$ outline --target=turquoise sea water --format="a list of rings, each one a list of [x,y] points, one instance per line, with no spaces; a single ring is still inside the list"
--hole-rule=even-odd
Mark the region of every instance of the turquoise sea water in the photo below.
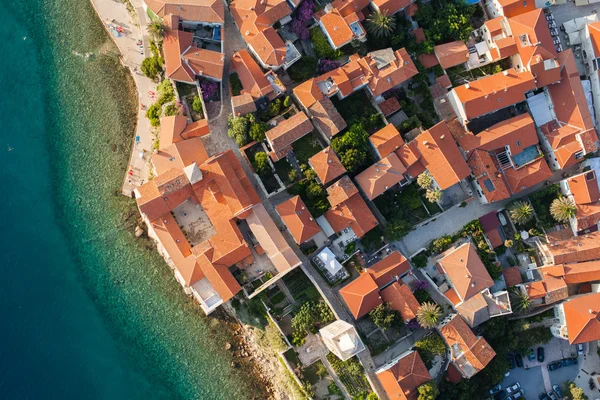
[[[0,19],[1,56],[0,63],[0,190],[3,198],[0,206],[0,313],[0,399],[160,399],[164,398],[237,399],[252,397],[252,390],[239,371],[230,369],[231,360],[223,348],[224,334],[220,332],[218,319],[207,319],[183,293],[167,267],[148,241],[134,239],[135,203],[119,194],[133,132],[133,117],[137,106],[129,97],[132,81],[114,57],[103,55],[104,50],[114,51],[87,0],[5,0]],[[97,54],[88,61],[72,52]]]

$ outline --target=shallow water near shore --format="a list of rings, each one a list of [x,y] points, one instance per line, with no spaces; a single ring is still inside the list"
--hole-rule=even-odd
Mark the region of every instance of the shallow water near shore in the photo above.
[[[168,399],[241,399],[253,396],[250,384],[239,370],[230,369],[231,357],[222,347],[227,334],[219,330],[219,320],[202,317],[200,309],[186,297],[150,241],[134,239],[133,230],[137,219],[134,201],[119,195],[133,135],[137,104],[132,97],[133,81],[113,55],[116,51],[87,0],[6,0],[0,31],[3,42],[0,64],[0,127],[0,188],[4,194],[0,214],[3,227],[0,237],[0,308],[3,314],[0,335],[0,397],[10,399]],[[94,53],[88,60],[80,54]]]

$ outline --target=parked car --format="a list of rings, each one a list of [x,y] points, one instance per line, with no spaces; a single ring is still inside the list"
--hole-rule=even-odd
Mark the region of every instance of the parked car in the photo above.
[[[529,354],[528,357],[529,361],[535,361],[535,353],[533,349],[531,349]]]
[[[522,389],[520,390],[512,395],[513,396],[509,396],[506,400],[510,399],[511,400],[515,400],[524,398],[524,392]]]
[[[516,366],[516,364],[514,356],[512,353],[508,353],[506,357],[507,357],[508,361],[509,361],[510,369],[514,369]]]
[[[559,400],[555,393],[552,391],[547,393],[548,397],[552,400]]]
[[[553,384],[553,389],[554,391],[561,400],[563,398],[562,393],[559,386],[555,384],[554,386]]]
[[[537,358],[539,362],[543,362],[544,360],[544,348],[542,347],[538,347],[537,350]]]
[[[508,394],[512,394],[520,390],[521,386],[519,382],[517,382],[512,385],[508,387],[505,389]]]
[[[538,397],[539,400],[550,400],[550,398],[545,394],[547,393],[540,393]]]
[[[493,394],[493,399],[496,400],[504,400],[507,394],[505,390],[501,390],[494,395]]]
[[[502,388],[501,384],[499,384],[493,387],[493,388],[489,390],[490,395],[493,395],[500,391]]]
[[[561,368],[563,366],[561,361],[558,361],[550,363],[547,366],[548,370],[551,371]]]
[[[583,349],[583,344],[578,344],[577,347],[577,351],[579,356],[583,355],[584,350]]]
[[[517,367],[522,368],[523,366],[523,359],[521,354],[517,353],[515,353],[515,359]]]
[[[566,366],[573,365],[577,364],[578,362],[577,358],[566,358],[561,361],[562,365],[562,366]]]

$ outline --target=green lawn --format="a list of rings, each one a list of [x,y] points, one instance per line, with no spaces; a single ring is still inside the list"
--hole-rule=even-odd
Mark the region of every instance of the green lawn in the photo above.
[[[299,164],[308,164],[308,159],[320,151],[322,147],[319,142],[316,138],[312,132],[291,144]]]
[[[365,92],[361,90],[341,100],[340,100],[335,96],[331,98],[332,102],[338,111],[347,123],[349,127],[352,123],[361,119],[369,120],[370,116],[377,113],[377,112],[367,97]]]

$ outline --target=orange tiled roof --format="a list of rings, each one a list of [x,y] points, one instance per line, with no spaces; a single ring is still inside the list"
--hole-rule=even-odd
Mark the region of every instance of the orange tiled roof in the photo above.
[[[577,230],[578,232],[595,227],[596,227],[600,221],[600,201],[595,203],[582,205],[577,205],[576,217],[577,225]]]
[[[499,39],[494,42],[496,45],[498,53],[498,58],[500,59],[508,57],[517,54],[518,50],[514,37],[508,37]]]
[[[453,363],[464,375],[467,372],[464,368],[466,364],[470,364],[474,368],[476,373],[483,369],[493,358],[496,354],[484,338],[475,336],[472,331],[460,316],[454,315],[450,321],[440,329],[440,333],[445,341],[451,349]],[[458,353],[461,356],[457,357]],[[467,377],[469,379],[472,375]]]
[[[471,151],[477,148],[489,151],[501,149],[505,146],[509,146],[512,155],[518,154],[527,147],[537,144],[539,140],[536,131],[535,125],[533,120],[527,112],[500,122],[484,130],[476,135],[469,133],[463,136],[459,141],[460,146],[467,152]]]
[[[207,120],[203,119],[196,121],[188,124],[185,128],[181,134],[181,137],[186,140],[197,137],[202,137],[210,134],[210,129]]]
[[[421,27],[418,28],[413,30],[412,33],[412,34],[415,38],[416,43],[418,44],[427,41],[423,28]]]
[[[320,232],[320,229],[302,200],[299,196],[296,196],[276,206],[276,209],[285,224],[297,243],[302,244]]]
[[[165,116],[160,119],[160,132],[159,149],[162,150],[177,142],[184,140],[181,135],[187,124],[187,117],[180,115],[176,115],[174,116]]]
[[[521,0],[498,0],[498,2],[503,8],[503,12],[506,17],[513,17],[527,12],[535,9],[535,3],[533,3]]]
[[[587,262],[580,262],[557,266],[559,270],[555,275],[559,277],[564,277],[565,282],[568,284],[578,284],[600,280],[600,261],[589,261]],[[547,268],[551,269],[554,267],[549,267]],[[559,271],[562,270],[562,273]]]
[[[240,116],[248,114],[252,112],[256,112],[257,110],[256,105],[252,96],[248,92],[240,95],[231,97],[232,107],[233,114],[236,116]]]
[[[397,111],[401,109],[401,107],[396,97],[390,97],[390,98],[378,104],[378,106],[383,114],[385,115],[383,116],[388,116]]]
[[[505,268],[502,271],[503,276],[507,287],[511,287],[516,285],[522,283],[522,279],[521,274],[518,267],[516,265],[515,267]]]
[[[328,97],[324,97],[316,102],[308,108],[313,121],[318,128],[329,138],[331,138],[347,127],[347,124]]]
[[[420,61],[424,68],[428,69],[433,67],[437,65],[439,65],[439,61],[435,55],[436,54],[429,54],[423,53],[418,56],[418,60]]]
[[[230,61],[232,71],[236,71],[243,87],[241,93],[251,95],[254,99],[273,94],[274,90],[272,86],[259,66],[248,52],[247,50],[243,49],[238,52],[234,53]]]
[[[561,169],[567,168],[578,163],[579,161],[576,157],[576,153],[583,151],[578,141],[573,141],[559,148],[554,151],[554,155],[558,164]]]
[[[402,319],[406,322],[416,318],[420,305],[408,286],[399,282],[395,282],[380,292],[382,299],[385,303],[391,303],[391,308],[397,311],[401,314]]]
[[[381,383],[386,393],[390,399],[411,400],[416,400],[418,396],[417,388],[432,379],[418,352],[413,350],[405,356],[400,359],[393,365],[389,368],[376,374]]]
[[[163,50],[165,62],[165,77],[179,81],[193,83],[195,79],[194,73],[183,60],[181,56],[192,44],[193,34],[190,32],[185,32],[177,30],[167,30],[164,35],[163,44]]]
[[[357,193],[325,213],[325,217],[335,232],[340,232],[346,228],[351,228],[355,235],[359,238],[363,237],[366,233],[378,225],[378,222],[361,196]]]
[[[552,173],[549,168],[544,158],[542,157],[537,160],[517,169],[510,168],[503,171],[513,194],[516,194],[526,189],[536,185],[551,177]]]
[[[247,41],[248,45],[252,46],[257,55],[265,65],[276,66],[282,65],[285,60],[286,52],[287,52],[285,44],[277,32],[271,26],[258,33]]]
[[[503,28],[502,23],[504,20],[504,16],[500,16],[495,18],[488,20],[484,23],[484,27],[487,29],[490,34],[492,38],[503,33]]]
[[[436,81],[442,88],[447,89],[451,88],[452,87],[452,83],[447,73],[436,78]]]
[[[590,170],[580,174],[573,176],[567,180],[568,185],[576,203],[579,204],[588,204],[600,201],[600,191],[596,174],[594,170]]]
[[[353,32],[349,25],[337,9],[333,8],[331,11],[320,17],[320,23],[331,39],[335,48],[341,47],[350,42],[354,37]]]
[[[594,23],[589,23],[587,24],[594,53],[596,57],[600,57],[600,22],[592,22]]]
[[[574,298],[563,303],[563,307],[570,344],[576,344],[590,342],[600,339],[600,293],[594,293]]]
[[[403,48],[392,53],[394,60],[382,67],[381,56],[385,54],[383,58],[393,58],[390,54],[391,49],[385,49],[369,53],[361,60],[371,72],[371,76],[368,85],[373,95],[377,96],[418,74],[418,71],[412,60],[405,49]]]
[[[355,319],[358,319],[366,314],[382,303],[378,290],[379,288],[372,276],[367,273],[362,273],[360,276],[339,290],[339,293],[345,302]]]
[[[513,37],[518,38],[516,41],[520,56],[524,65],[528,65],[532,58],[538,47],[540,47],[552,56],[556,56],[557,54],[543,9],[535,9],[535,5],[531,11],[509,18],[509,23]]]
[[[525,93],[535,89],[534,76],[528,71],[517,73],[514,68],[492,75],[484,77],[469,83],[452,89],[465,111],[466,117],[469,121],[480,116],[515,104],[525,100]]]
[[[566,264],[600,259],[600,232],[594,232],[585,235],[573,237],[569,239],[558,241],[548,246],[548,250],[553,257],[554,264]]]
[[[375,4],[379,10],[384,11],[391,15],[403,9],[408,6],[411,2],[411,0],[376,0],[372,2]]]
[[[219,52],[199,48],[195,45],[193,45],[185,51],[181,56],[188,66],[194,72],[196,76],[200,76],[207,77],[221,81],[223,77],[224,58],[224,54]]]
[[[467,300],[484,289],[492,287],[494,283],[478,255],[474,246],[470,242],[462,245],[450,252],[438,261],[438,268],[447,275],[463,302]]]
[[[369,138],[371,143],[381,158],[385,157],[396,150],[404,144],[404,140],[396,128],[392,124],[388,124],[383,128],[373,134]]]
[[[545,297],[547,292],[545,286],[542,281],[534,281],[536,282],[526,283],[525,288],[529,297],[529,298],[534,299],[543,298]]]
[[[471,172],[447,127],[446,123],[442,121],[428,130],[420,134],[415,140],[418,149],[422,156],[421,160],[426,169],[430,172],[441,189],[444,190],[450,187],[469,176]]]
[[[395,153],[401,161],[407,168],[407,171],[413,178],[417,176],[421,173],[425,171],[425,167],[421,161],[421,154],[417,147],[417,142],[413,140],[410,142],[403,145],[395,151]]]
[[[463,41],[454,41],[446,44],[438,45],[434,47],[434,53],[438,59],[441,67],[445,69],[453,67],[464,63],[469,60],[469,51],[467,47]]]
[[[215,0],[145,0],[146,4],[154,14],[160,17],[164,17],[172,14],[180,16],[182,20],[224,24],[224,5],[221,1]]]
[[[357,183],[369,200],[372,200],[384,192],[404,179],[404,174],[407,170],[395,153],[390,153],[389,155],[375,163],[355,177]]]
[[[181,170],[195,162],[198,166],[208,159],[208,155],[202,141],[201,137],[195,137],[190,139],[177,142],[164,149],[160,149],[157,153],[153,154],[151,159],[158,176],[173,168]]]
[[[486,150],[475,149],[469,156],[467,162],[483,193],[489,203],[500,201],[511,197],[511,191],[503,174],[499,172],[495,161]]]
[[[281,121],[274,127],[266,132],[266,137],[270,144],[272,149],[275,154],[275,161],[276,161],[286,156],[290,149],[290,147],[295,141],[309,133],[313,130],[313,126],[306,114],[303,112],[299,112],[285,120],[285,119]]]
[[[355,0],[351,1],[345,0],[334,0],[331,4],[331,6],[339,11],[341,15],[345,17],[354,14],[362,14],[361,11],[366,8],[370,4],[370,0]],[[364,16],[363,18],[360,20],[364,20]]]
[[[325,96],[323,94],[317,85],[315,78],[311,78],[297,86],[293,89],[293,93],[301,104],[307,109]]]
[[[326,148],[317,153],[308,160],[310,165],[316,173],[321,183],[325,185],[346,172],[346,170],[341,163],[337,156],[330,147],[326,147]]]
[[[367,272],[372,275],[377,285],[382,286],[388,283],[395,278],[401,276],[410,270],[411,266],[407,259],[398,251],[395,251],[390,254],[367,269]]]
[[[331,206],[335,207],[340,204],[347,200],[354,195],[358,193],[358,190],[354,184],[348,176],[344,176],[332,185],[327,188],[328,200]]]

